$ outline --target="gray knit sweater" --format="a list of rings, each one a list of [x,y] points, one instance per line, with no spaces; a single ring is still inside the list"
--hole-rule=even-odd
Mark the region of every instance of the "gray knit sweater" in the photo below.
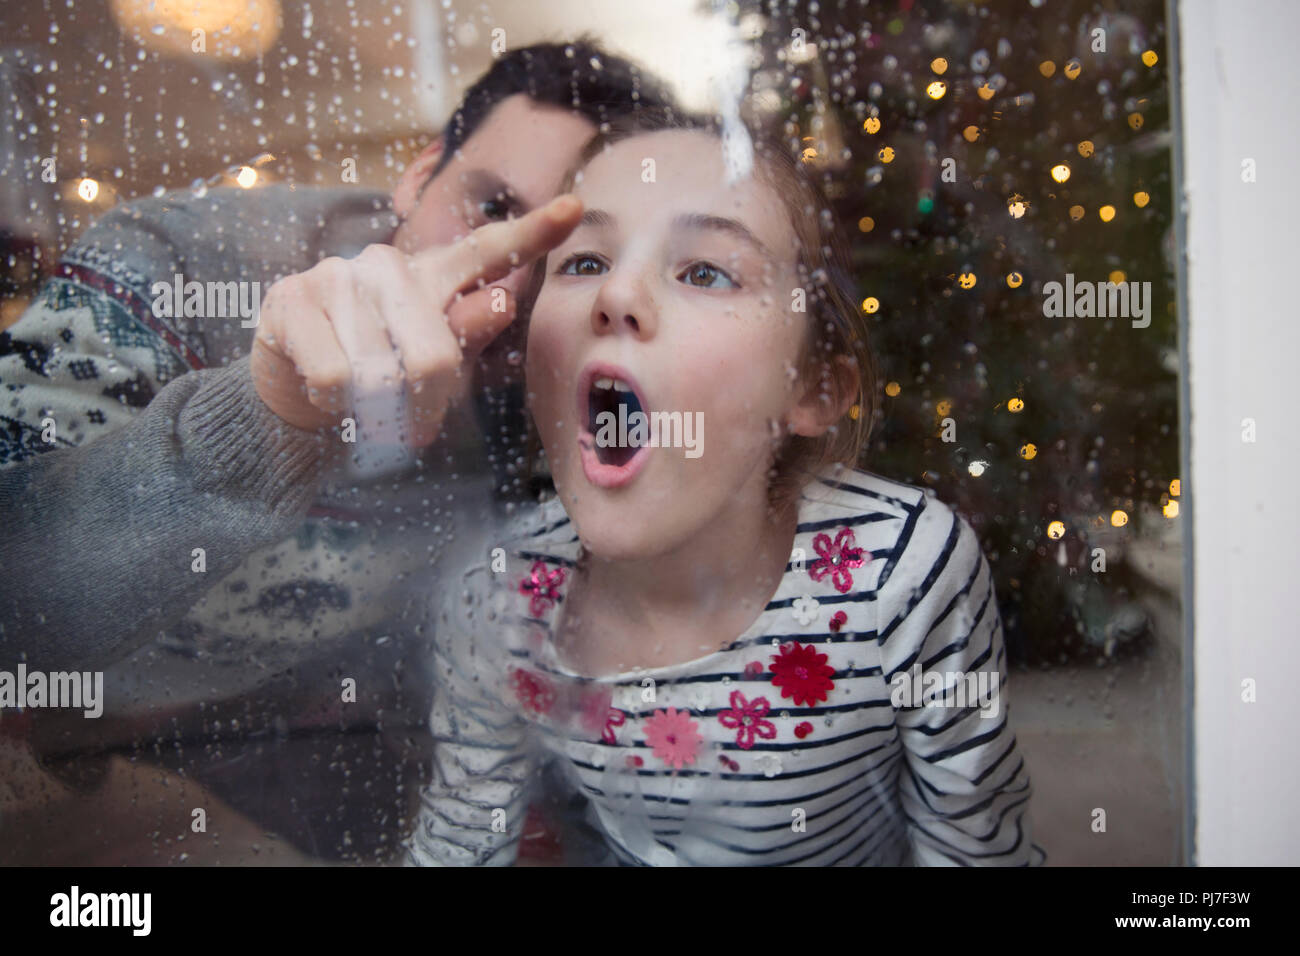
[[[159,647],[194,665],[185,673],[169,670],[169,698],[235,694],[307,655],[337,651],[342,669],[362,647],[423,631],[427,588],[438,557],[458,546],[478,551],[490,525],[489,479],[479,466],[482,454],[459,412],[448,422],[453,441],[440,443],[404,471],[365,481],[355,479],[339,436],[318,436],[285,425],[260,402],[251,384],[247,357],[255,331],[237,318],[157,318],[150,289],[156,281],[261,282],[262,295],[272,282],[331,255],[352,256],[371,243],[389,241],[397,223],[386,195],[362,190],[269,187],[255,190],[215,190],[200,198],[183,192],[119,206],[89,230],[67,254],[34,303],[0,340],[0,669],[25,659],[30,669],[96,668],[114,662],[137,699],[159,667]]]

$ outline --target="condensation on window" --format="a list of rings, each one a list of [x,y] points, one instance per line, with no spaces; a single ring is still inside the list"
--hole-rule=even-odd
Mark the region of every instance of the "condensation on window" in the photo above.
[[[550,113],[498,129],[457,108],[476,80],[511,51],[544,41],[575,44],[554,69],[576,92],[612,69],[583,42],[635,63],[648,99],[660,81],[683,110],[713,120],[731,184],[754,173],[745,130],[768,134],[827,198],[795,219],[840,230],[855,313],[878,367],[873,394],[856,401],[836,428],[872,427],[855,467],[931,495],[968,523],[991,575],[995,608],[970,607],[969,634],[996,612],[1007,685],[1002,716],[1032,789],[1027,818],[1049,864],[1168,865],[1186,861],[1178,326],[1166,4],[1002,2],[634,4],[262,0],[191,5],[109,0],[104,18],[72,3],[19,1],[0,12],[0,468],[48,485],[71,520],[32,590],[13,544],[0,543],[6,619],[0,638],[0,861],[12,864],[400,863],[439,852],[481,862],[502,851],[521,865],[714,862],[741,846],[748,862],[828,862],[818,825],[875,833],[850,813],[877,803],[896,824],[904,766],[853,787],[813,757],[825,740],[850,764],[865,702],[830,695],[879,665],[879,651],[841,649],[867,631],[835,595],[854,594],[890,556],[858,548],[871,522],[809,530],[809,547],[762,581],[812,571],[735,671],[676,672],[690,656],[637,646],[633,611],[621,622],[587,604],[601,636],[577,635],[593,670],[560,667],[546,626],[589,572],[576,533],[543,554],[510,543],[567,504],[538,400],[527,314],[466,365],[439,441],[413,452],[384,408],[362,415],[346,453],[288,529],[266,541],[258,487],[208,494],[159,471],[124,435],[174,383],[241,363],[253,349],[258,303],[276,281],[402,235],[412,255],[544,202],[576,160],[580,141]],[[503,797],[461,814],[457,787],[495,772],[455,738],[487,727],[524,753]],[[721,653],[753,617],[714,606],[727,581],[759,579],[743,542],[690,592],[712,619],[740,622],[710,653]],[[108,488],[93,488],[49,465],[118,440],[122,457]],[[102,714],[90,718],[93,676],[78,707],[59,706],[53,672],[100,674]],[[42,663],[46,621],[73,621],[58,662]],[[606,411],[645,398],[607,372]],[[844,811],[810,782],[802,830],[799,771],[844,795]],[[763,793],[778,794],[784,822],[751,816]],[[612,684],[592,677],[634,665],[658,676]],[[445,156],[430,148],[458,122],[473,127]],[[431,203],[421,188],[446,162],[456,171]],[[705,446],[725,455],[731,433],[715,426]],[[137,506],[157,527],[112,520]],[[790,303],[789,290],[771,286],[763,305]],[[839,862],[900,862],[867,851]],[[573,186],[599,192],[597,169]]]

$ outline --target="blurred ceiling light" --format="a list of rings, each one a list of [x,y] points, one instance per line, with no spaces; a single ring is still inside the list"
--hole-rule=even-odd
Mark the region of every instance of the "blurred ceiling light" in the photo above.
[[[99,185],[96,180],[89,178],[84,178],[79,183],[77,187],[77,195],[84,201],[88,203],[93,203],[99,194]]]
[[[162,53],[186,55],[209,55],[219,60],[249,60],[265,54],[278,37],[283,21],[280,0],[109,0],[112,14],[122,32],[133,37],[141,45]]]
[[[248,189],[253,187],[258,182],[258,174],[256,170],[248,166],[243,166],[239,170],[235,178],[237,183],[241,188]]]

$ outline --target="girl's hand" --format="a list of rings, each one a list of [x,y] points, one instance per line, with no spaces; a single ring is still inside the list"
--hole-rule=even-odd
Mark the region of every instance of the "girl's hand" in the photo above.
[[[405,403],[412,446],[423,447],[437,438],[449,401],[458,388],[468,362],[515,319],[516,301],[509,289],[485,286],[536,259],[564,240],[580,220],[581,204],[575,197],[564,195],[518,219],[484,225],[456,243],[408,255],[388,245],[370,245],[356,259],[327,258],[306,272],[284,278],[268,289],[250,359],[251,373],[260,399],[283,421],[305,430],[332,427],[354,410],[359,396],[388,393]]]

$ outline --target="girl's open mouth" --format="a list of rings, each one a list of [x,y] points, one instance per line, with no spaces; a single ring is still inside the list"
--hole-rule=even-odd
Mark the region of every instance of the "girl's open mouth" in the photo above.
[[[644,464],[648,456],[648,447],[638,442],[636,425],[638,421],[648,422],[648,411],[635,380],[624,369],[602,363],[591,363],[579,377],[578,398],[579,416],[586,426],[579,434],[584,472],[591,483],[600,487],[617,487],[630,481]]]

